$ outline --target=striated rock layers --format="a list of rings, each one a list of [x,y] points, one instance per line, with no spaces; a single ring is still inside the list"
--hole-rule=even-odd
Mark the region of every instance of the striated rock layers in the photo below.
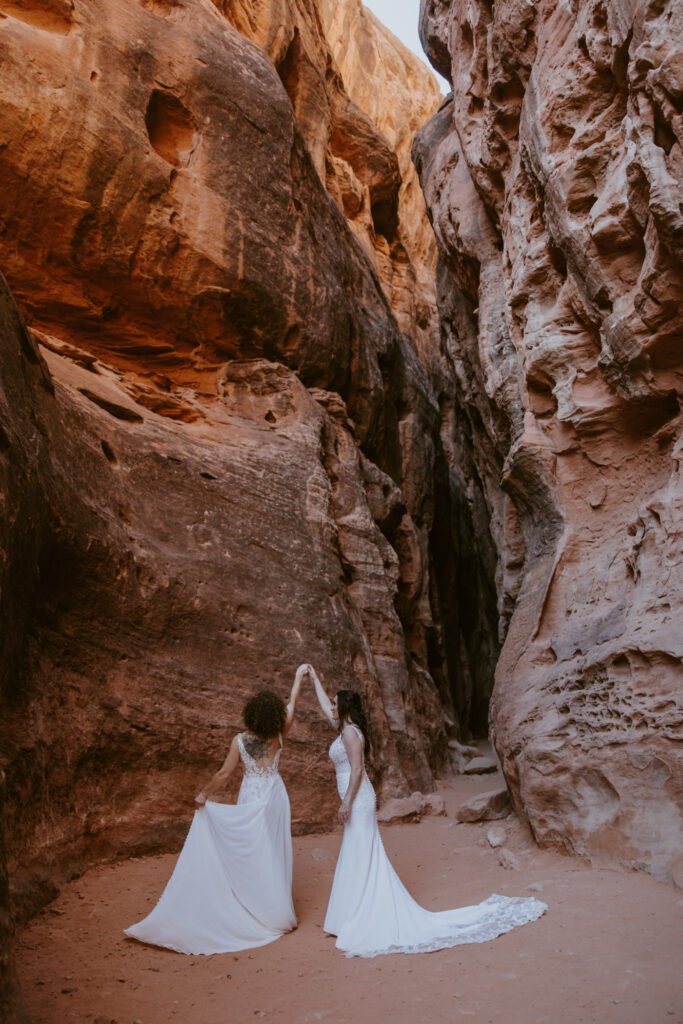
[[[454,436],[475,489],[482,486],[496,558],[501,650],[491,711],[493,732],[516,808],[527,816],[540,843],[593,856],[603,856],[683,882],[682,644],[683,580],[680,395],[683,378],[683,147],[683,10],[676,3],[579,0],[546,3],[422,0],[421,35],[435,67],[453,82],[453,94],[417,138],[414,153],[440,249],[439,300],[442,330],[456,382],[459,411]]]
[[[19,906],[26,912],[53,893],[60,879],[95,859],[172,846],[184,834],[197,784],[221,761],[247,695],[266,685],[286,695],[298,663],[311,659],[333,687],[356,686],[368,697],[373,729],[373,770],[384,796],[428,790],[447,755],[448,730],[457,717],[465,734],[482,721],[459,645],[444,635],[442,544],[458,527],[440,434],[441,417],[425,352],[433,295],[421,293],[420,250],[402,244],[402,225],[419,218],[402,188],[398,155],[374,122],[349,98],[325,37],[316,3],[149,2],[0,0],[0,177],[0,264],[26,318],[26,327],[3,284],[0,392],[0,598],[2,613],[0,750],[8,781],[4,818],[10,876]],[[336,801],[326,750],[329,739],[309,694],[283,764],[297,830],[328,826]],[[490,686],[491,658],[482,669],[482,686]]]

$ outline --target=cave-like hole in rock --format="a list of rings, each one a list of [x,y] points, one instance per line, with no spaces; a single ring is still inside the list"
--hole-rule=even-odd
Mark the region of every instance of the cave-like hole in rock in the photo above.
[[[557,399],[552,390],[553,382],[538,375],[528,375],[527,380],[527,387],[531,411],[538,419],[554,415],[557,410]]]
[[[554,268],[563,279],[566,279],[567,275],[567,264],[565,256],[562,250],[550,239],[548,247],[551,262]]]
[[[385,200],[383,199],[372,203],[371,208],[372,219],[375,231],[377,235],[381,235],[390,243],[394,241],[398,230],[398,213],[397,196],[391,199]]]
[[[660,147],[668,156],[677,140],[675,133],[667,121],[662,116],[658,108],[655,105],[655,126],[654,137],[656,145]]]
[[[471,58],[473,51],[473,34],[469,23],[465,22],[461,27],[461,52],[467,61]]]
[[[151,95],[145,116],[145,121],[150,141],[156,152],[167,162],[177,167],[186,167],[197,143],[197,129],[192,115],[175,95],[161,90],[154,90]]]
[[[508,105],[512,104],[519,105],[524,98],[525,90],[522,84],[517,76],[512,76],[505,82],[498,82],[493,88],[491,92],[491,97],[494,104],[499,105]]]
[[[102,450],[109,463],[115,465],[118,461],[116,456],[113,450],[109,444],[106,440],[102,440],[101,443]]]
[[[302,50],[300,37],[298,29],[296,29],[284,56],[276,65],[276,69],[289,98],[295,111],[297,107],[297,100],[300,91],[301,73]]]
[[[639,400],[625,403],[622,412],[625,431],[633,438],[644,437],[652,437],[667,424],[678,418],[680,410],[676,392],[664,394],[648,396]]]

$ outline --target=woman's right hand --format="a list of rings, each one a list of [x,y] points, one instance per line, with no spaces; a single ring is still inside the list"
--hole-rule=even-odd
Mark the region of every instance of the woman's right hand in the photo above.
[[[338,810],[338,819],[341,824],[345,826],[350,817],[351,813],[351,805],[344,800],[341,804]]]
[[[204,806],[206,802],[205,794],[201,793],[196,796],[194,801],[197,806],[200,807]]]

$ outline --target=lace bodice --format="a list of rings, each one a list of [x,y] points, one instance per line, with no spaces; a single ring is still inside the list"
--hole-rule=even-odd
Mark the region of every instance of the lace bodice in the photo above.
[[[329,750],[329,756],[338,775],[341,772],[350,774],[350,764],[341,735],[338,735],[333,742]]]
[[[238,735],[238,745],[244,768],[245,775],[265,775],[269,776],[278,772],[279,760],[282,748],[282,737],[279,738],[280,746],[273,759],[269,764],[263,765],[251,756],[247,750],[243,738],[245,734],[242,733]]]
[[[275,779],[279,777],[279,761],[282,748],[282,737],[280,737],[280,747],[270,763],[264,765],[252,757],[247,750],[244,740],[244,733],[237,736],[238,746],[244,769],[244,775],[238,799],[238,803],[250,802],[261,799],[266,797]]]
[[[337,785],[339,795],[343,799],[349,784],[351,773],[351,767],[341,734],[339,734],[333,742],[329,750],[329,755],[335,769]],[[363,765],[363,775],[360,787],[354,801],[354,808],[370,810],[374,811],[376,799],[374,790]],[[364,745],[365,740],[361,730],[351,723],[351,727],[356,731]]]
[[[350,774],[351,768],[341,732],[333,742],[329,750],[329,756],[333,763],[336,773]],[[363,743],[365,742],[362,731],[352,724],[350,727],[356,731]]]

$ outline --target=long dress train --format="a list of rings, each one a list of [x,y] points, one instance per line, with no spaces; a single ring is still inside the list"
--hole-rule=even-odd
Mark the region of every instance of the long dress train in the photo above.
[[[540,917],[548,907],[536,898],[512,898],[494,894],[478,905],[431,913],[422,907],[411,897],[394,870],[384,849],[377,824],[375,792],[363,768],[362,782],[352,805],[351,817],[346,823],[323,930],[337,937],[336,946],[350,956],[372,957],[380,954],[429,952],[462,944],[487,941],[503,933]],[[351,768],[341,736],[337,736],[330,749],[330,756],[334,764],[339,795],[343,799],[350,781]]]
[[[153,911],[141,921],[125,930],[125,934],[138,940],[185,953],[207,954],[237,951],[265,945],[297,925],[292,900],[292,854],[290,806],[286,790],[278,769],[280,750],[269,767],[262,767],[247,753],[241,735],[237,742],[245,771],[236,805],[227,805],[209,801],[196,811],[186,840],[167,886]]]

